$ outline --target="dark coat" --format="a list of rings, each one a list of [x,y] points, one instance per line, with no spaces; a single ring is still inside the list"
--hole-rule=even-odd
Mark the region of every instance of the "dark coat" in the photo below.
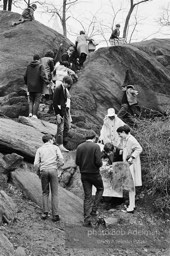
[[[86,141],[78,146],[77,148],[76,157],[76,165],[78,165],[81,173],[99,173],[99,169],[102,165],[102,161],[100,147],[95,143],[91,141]]]
[[[59,114],[63,117],[65,115],[66,111],[66,106],[67,96],[66,89],[64,89],[62,85],[58,85],[60,86],[57,86],[54,92],[53,99],[53,105],[55,112],[56,115]],[[57,107],[59,106],[62,108]]]
[[[24,78],[25,83],[28,87],[28,91],[31,92],[41,93],[42,91],[43,85],[44,83],[48,84],[49,82],[47,78],[46,77],[45,70],[43,66],[40,62],[41,61],[35,60],[37,61],[32,61],[28,66],[25,73]]]

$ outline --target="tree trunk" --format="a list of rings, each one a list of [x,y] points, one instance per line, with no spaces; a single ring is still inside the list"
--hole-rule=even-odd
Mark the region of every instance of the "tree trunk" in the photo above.
[[[3,0],[3,10],[5,10],[6,12],[7,8],[7,3],[8,1],[7,0]]]
[[[131,15],[135,6],[134,4],[133,6],[133,0],[131,0],[131,3],[130,8],[126,17],[125,23],[123,31],[123,38],[127,39],[126,38],[127,36],[127,30]]]
[[[63,0],[63,11],[62,20],[63,34],[66,38],[67,35],[66,20],[66,8],[67,0]]]

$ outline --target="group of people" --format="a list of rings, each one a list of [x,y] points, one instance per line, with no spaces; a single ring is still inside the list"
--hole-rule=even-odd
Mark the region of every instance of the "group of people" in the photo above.
[[[142,151],[142,148],[138,141],[131,135],[129,126],[124,123],[115,113],[114,108],[109,108],[106,117],[105,115],[103,126],[102,126],[99,139],[94,131],[90,136],[86,136],[86,141],[82,143],[77,147],[75,163],[79,167],[81,175],[81,180],[84,192],[84,226],[91,226],[92,218],[98,216],[98,207],[104,191],[104,187],[102,177],[100,173],[100,168],[103,164],[103,158],[107,157],[110,165],[115,161],[121,161],[129,163],[129,171],[131,174],[133,181],[133,189],[129,193],[129,204],[125,210],[128,213],[133,213],[136,207],[135,204],[135,186],[142,186],[140,155]],[[49,184],[51,188],[52,204],[52,221],[59,221],[60,219],[58,211],[58,169],[61,168],[64,163],[64,159],[59,147],[55,143],[55,139],[52,135],[48,134],[42,137],[44,144],[37,151],[35,157],[34,166],[41,179],[43,200],[43,208],[42,219],[47,219],[49,216],[48,200],[49,196]],[[92,194],[92,187],[96,186],[96,192],[94,200]],[[101,142],[104,146],[104,151],[101,150]],[[67,85],[66,77],[64,80]],[[58,109],[59,113],[60,109]]]
[[[57,130],[55,137],[49,134],[44,135],[42,139],[45,144],[37,150],[35,157],[34,165],[37,173],[41,179],[43,199],[43,208],[42,219],[48,218],[49,211],[48,206],[49,191],[51,187],[52,205],[52,221],[60,221],[58,210],[58,176],[57,171],[64,163],[64,159],[62,153],[68,151],[64,146],[67,135],[70,128],[71,117],[70,112],[70,100],[71,98],[69,90],[73,84],[78,78],[75,72],[77,69],[77,65],[82,66],[87,56],[88,48],[87,41],[90,40],[82,30],[77,38],[75,46],[71,45],[66,52],[61,55],[59,62],[56,63],[54,52],[50,50],[46,52],[44,57],[40,58],[38,54],[33,55],[33,61],[28,65],[24,77],[25,83],[28,87],[29,117],[37,118],[38,109],[41,100],[50,100],[50,110],[54,110],[56,116]],[[102,165],[102,158],[108,157],[108,163],[111,164],[115,161],[125,161],[129,163],[129,167],[134,183],[134,187],[133,191],[129,191],[129,205],[125,212],[132,213],[135,208],[135,186],[142,186],[141,176],[140,155],[142,148],[135,138],[130,133],[130,128],[121,120],[128,115],[137,115],[139,110],[138,106],[137,97],[138,92],[135,89],[133,85],[126,85],[122,87],[124,93],[121,108],[117,116],[113,108],[108,109],[108,113],[105,117],[98,142],[104,145],[103,153],[100,146],[96,142],[97,135],[95,133],[91,136],[86,137],[86,141],[78,146],[76,154],[76,165],[79,166],[84,193],[84,225],[91,225],[91,216],[97,216],[99,203],[103,194],[104,188],[102,178],[100,174],[100,168]],[[27,14],[32,16],[29,20],[34,20],[33,14],[37,6],[33,5],[23,12],[21,20],[13,26],[28,20]],[[96,193],[94,201],[92,197],[92,188],[93,184],[96,188]],[[76,50],[80,57],[77,62]],[[117,25],[117,36],[119,36],[119,27]]]

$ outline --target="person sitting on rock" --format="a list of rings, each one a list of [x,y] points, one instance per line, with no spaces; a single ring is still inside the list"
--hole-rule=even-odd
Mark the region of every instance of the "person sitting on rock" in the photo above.
[[[117,24],[115,29],[113,30],[109,40],[111,46],[115,45],[115,41],[116,39],[118,43],[119,42],[120,30],[120,24]]]
[[[124,85],[123,87],[122,85],[122,90],[124,93],[122,99],[121,107],[118,113],[119,118],[124,119],[128,118],[127,119],[129,123],[130,124],[134,124],[134,121],[132,117],[130,116],[139,116],[140,114],[140,108],[138,104],[137,98],[138,92],[133,85]]]
[[[108,111],[107,115],[105,116],[103,125],[101,130],[100,133],[99,141],[100,141],[104,144],[108,143],[108,142],[112,144],[117,147],[119,146],[120,142],[120,138],[117,133],[117,128],[125,124],[115,113],[115,109],[113,108],[109,108]]]
[[[24,10],[21,15],[21,17],[18,22],[15,22],[11,25],[13,26],[23,23],[27,21],[31,21],[35,19],[34,16],[34,12],[37,8],[37,5],[35,4],[31,4],[33,5],[29,6],[25,9]]]
[[[49,84],[49,80],[47,78],[44,67],[43,66],[40,61],[40,56],[37,54],[36,53],[33,57],[33,61],[27,66],[26,72],[24,76],[24,81],[28,88],[29,104],[29,117],[32,117],[37,118],[37,114],[41,98],[43,86],[44,83]]]
[[[53,141],[53,137],[51,134],[47,134],[42,137],[44,144],[44,145],[37,149],[34,162],[34,167],[37,174],[41,179],[42,190],[43,204],[43,212],[41,218],[44,220],[48,218],[48,214],[49,210],[48,208],[49,200],[49,184],[50,186],[51,190],[51,194],[52,216],[52,220],[56,222],[60,220],[59,214],[58,211],[58,168],[64,164],[64,160],[60,150],[58,146],[54,145],[53,146],[54,139]]]
[[[57,133],[55,137],[56,137],[56,142],[59,147],[62,151],[68,152],[68,150],[64,147],[63,142],[65,142],[65,138],[66,138],[70,127],[69,118],[69,110],[67,104],[68,94],[68,90],[71,86],[72,84],[72,80],[69,76],[65,76],[63,79],[62,83],[57,86],[56,87],[54,91],[53,102],[53,104],[57,120]]]

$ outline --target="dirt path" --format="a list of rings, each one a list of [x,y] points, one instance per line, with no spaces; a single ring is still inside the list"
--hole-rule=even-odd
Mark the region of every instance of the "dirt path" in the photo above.
[[[120,208],[108,211],[103,209],[101,214],[107,217],[118,218],[120,223],[126,225],[138,226],[141,222],[148,230],[149,226],[155,226],[156,230],[159,231],[158,236],[153,239],[147,246],[136,246],[136,248],[129,248],[129,245],[125,246],[125,242],[116,249],[113,243],[107,244],[106,238],[102,238],[103,245],[99,244],[98,249],[93,247],[96,243],[96,239],[92,233],[93,229],[80,226],[67,229],[63,223],[53,223],[50,219],[43,221],[40,219],[41,209],[35,205],[35,204],[23,197],[22,193],[13,187],[9,187],[6,191],[14,200],[18,207],[18,213],[16,222],[6,225],[1,226],[0,228],[12,243],[15,249],[19,246],[21,246],[25,248],[26,255],[31,256],[80,256],[140,256],[169,256],[170,254],[167,250],[167,245],[162,244],[155,249],[152,245],[153,240],[164,242],[170,240],[170,235],[168,226],[168,222],[159,219],[145,211],[146,210],[139,207],[135,214],[128,214],[121,212]],[[79,248],[69,248],[65,247],[70,243],[76,245],[77,240],[79,245],[81,242],[83,248],[85,244],[85,249]],[[91,234],[89,242],[86,238],[85,234]],[[114,226],[110,226],[109,230],[113,230]],[[72,238],[74,233],[74,239]],[[66,229],[68,233],[66,234]]]

